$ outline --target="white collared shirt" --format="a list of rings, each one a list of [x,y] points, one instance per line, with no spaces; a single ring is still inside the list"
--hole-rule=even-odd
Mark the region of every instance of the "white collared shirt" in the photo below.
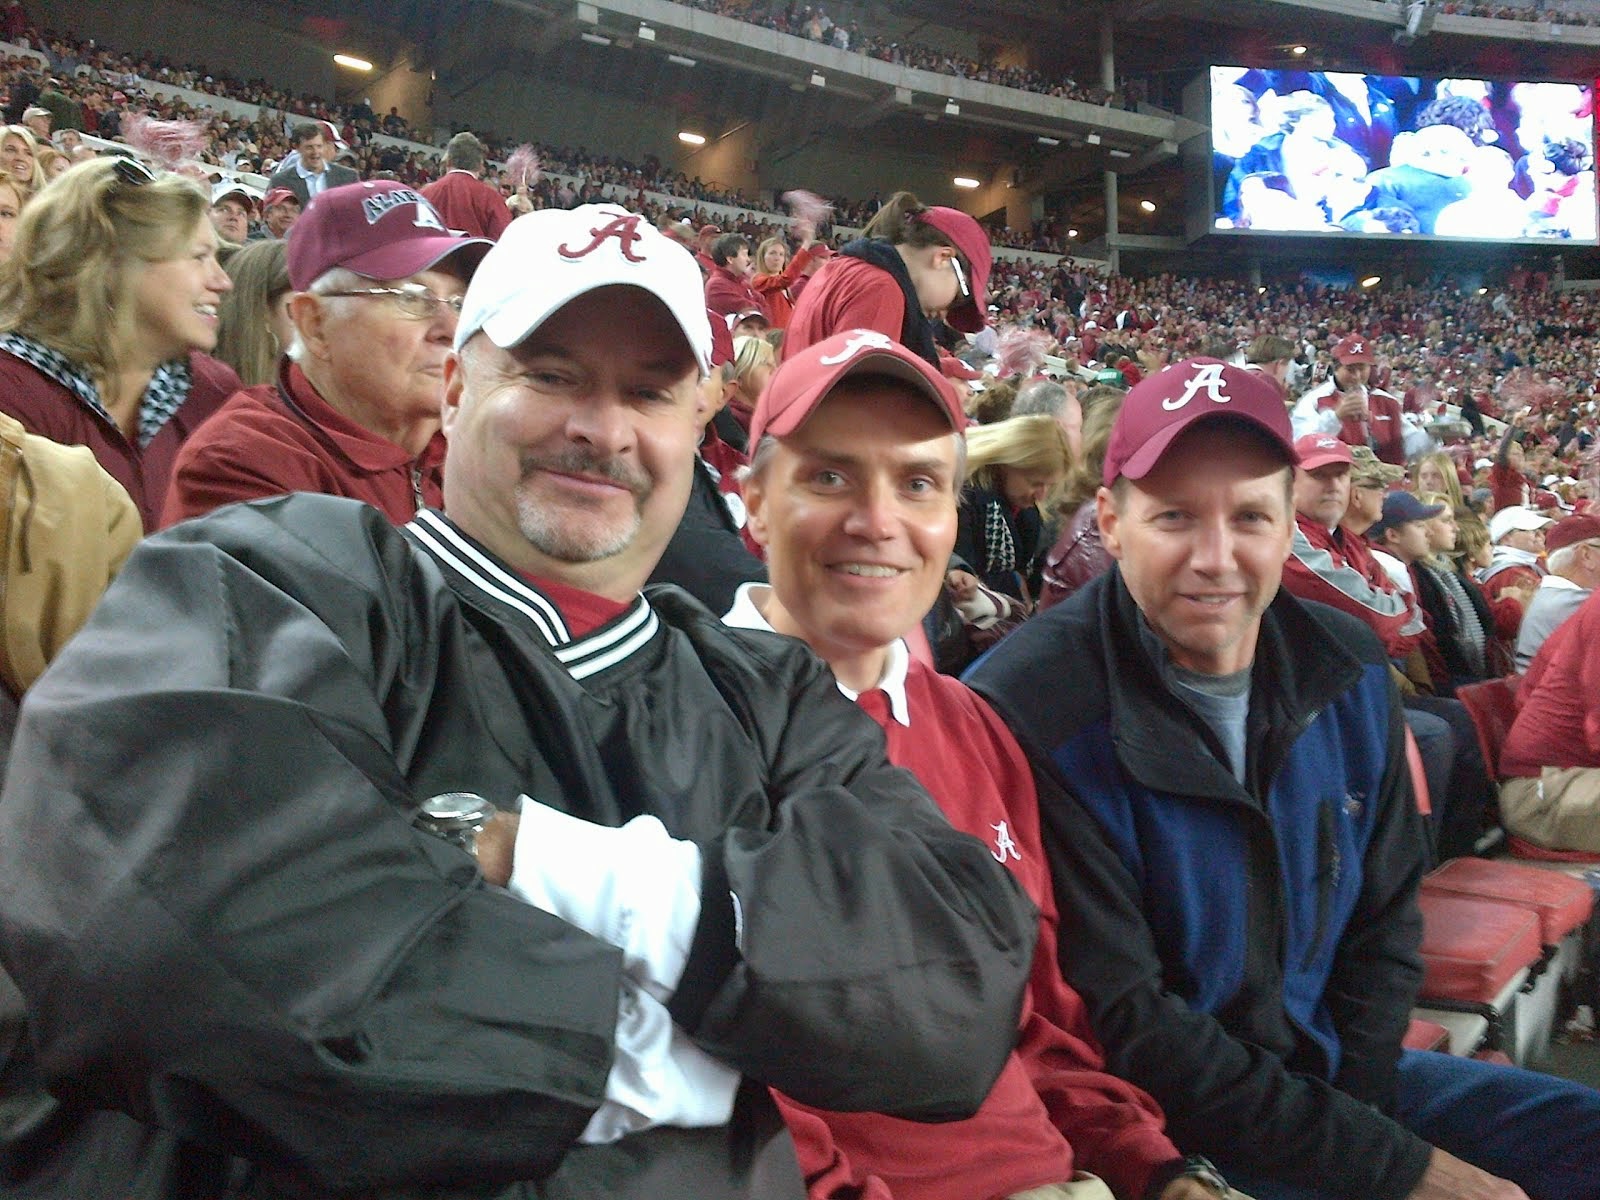
[[[910,662],[909,650],[904,639],[896,639],[888,648],[888,655],[883,672],[876,687],[887,695],[893,719],[901,726],[909,728],[911,724],[906,685]],[[728,612],[722,619],[729,627],[776,632],[760,611],[757,604],[757,594],[771,592],[770,584],[747,583],[740,586]],[[843,695],[854,703],[860,694],[836,679],[836,684]]]

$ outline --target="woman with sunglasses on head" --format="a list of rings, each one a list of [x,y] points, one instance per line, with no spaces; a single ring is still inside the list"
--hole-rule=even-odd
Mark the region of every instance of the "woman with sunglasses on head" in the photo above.
[[[942,358],[936,340],[936,322],[941,320],[963,333],[978,333],[985,327],[987,314],[986,292],[992,257],[987,234],[972,217],[953,208],[923,206],[910,192],[899,192],[889,199],[866,226],[863,237],[849,243],[806,283],[785,331],[782,359],[834,334],[856,328],[883,333],[942,370]]]
[[[217,239],[208,216],[208,198],[193,182],[173,174],[157,175],[132,158],[116,157],[79,164],[26,204],[17,226],[13,252],[0,268],[0,407],[31,432],[62,443],[85,445],[134,500],[146,530],[154,528],[178,448],[240,385],[235,372],[209,356],[218,336],[218,305],[233,285],[216,260]]]
[[[269,381],[234,395],[179,455],[162,513],[163,525],[194,517],[228,503],[304,491],[342,496],[371,504],[398,525],[408,521],[424,506],[441,506],[445,443],[440,427],[444,364],[453,340],[468,281],[491,241],[454,236],[421,193],[397,182],[371,181],[330,188],[318,194],[298,219],[287,245],[289,342]]]

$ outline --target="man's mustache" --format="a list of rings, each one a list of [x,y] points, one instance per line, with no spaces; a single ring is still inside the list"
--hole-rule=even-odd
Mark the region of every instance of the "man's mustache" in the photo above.
[[[525,481],[533,473],[540,470],[602,478],[624,487],[638,499],[646,498],[653,489],[653,481],[643,472],[618,459],[600,456],[581,450],[571,450],[559,454],[546,456],[523,455],[521,461],[522,476]]]

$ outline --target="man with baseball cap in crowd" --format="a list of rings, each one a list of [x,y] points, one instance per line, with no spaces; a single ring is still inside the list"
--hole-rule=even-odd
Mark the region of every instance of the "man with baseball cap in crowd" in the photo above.
[[[1381,552],[1389,556],[1397,565],[1398,582],[1403,590],[1414,595],[1419,592],[1414,574],[1418,564],[1430,554],[1427,523],[1445,511],[1445,505],[1427,505],[1408,491],[1389,492],[1383,500],[1379,519],[1368,528],[1367,537]]]
[[[1430,636],[1425,614],[1414,592],[1403,589],[1378,561],[1365,534],[1375,522],[1350,513],[1355,449],[1333,434],[1311,434],[1297,439],[1293,489],[1295,528],[1282,580],[1284,588],[1300,598],[1336,607],[1366,624],[1383,644],[1402,690],[1406,722],[1416,739],[1426,771],[1432,816],[1433,843],[1440,859],[1473,851],[1490,805],[1490,784],[1470,718],[1459,702],[1431,693],[1447,689],[1430,674],[1426,644]],[[1370,505],[1370,495],[1363,495],[1361,505]]]
[[[1519,672],[1526,671],[1548,637],[1577,610],[1600,583],[1600,518],[1584,513],[1567,517],[1548,528],[1544,535],[1547,556],[1546,571],[1527,605],[1519,627],[1515,648],[1515,665]]]
[[[86,630],[38,685],[20,723],[0,812],[0,953],[26,998],[39,1060],[61,1092],[159,1126],[172,1186],[144,1177],[140,1196],[194,1196],[207,1178],[246,1178],[260,1194],[798,1199],[805,1188],[767,1087],[818,1105],[945,1121],[974,1113],[1008,1059],[1037,932],[1032,906],[986,845],[952,829],[811,652],[793,642],[732,630],[676,589],[639,592],[688,496],[711,340],[693,258],[636,215],[604,205],[518,218],[477,268],[444,371],[445,501],[399,530],[368,505],[306,493],[230,507],[142,542]]]
[[[1522,505],[1509,505],[1495,511],[1487,523],[1493,553],[1490,564],[1476,573],[1491,604],[1497,629],[1510,645],[1516,645],[1526,608],[1547,572],[1543,559],[1546,549],[1546,532],[1554,522],[1533,509]]]
[[[210,219],[219,238],[238,247],[249,239],[251,222],[257,210],[258,194],[248,186],[234,181],[224,181],[213,185]]]
[[[1385,462],[1401,466],[1406,460],[1405,431],[1401,400],[1368,385],[1375,360],[1371,342],[1363,335],[1353,334],[1341,339],[1332,350],[1335,366],[1331,379],[1303,394],[1293,409],[1293,425],[1297,438],[1316,433],[1334,434],[1348,445],[1367,445]]]
[[[177,460],[163,515],[164,525],[199,515],[226,503],[299,491],[321,492],[366,501],[398,524],[409,520],[425,505],[439,505],[445,442],[439,430],[443,371],[467,284],[490,242],[450,234],[428,201],[410,187],[388,182],[366,182],[328,190],[314,199],[288,239],[287,264],[294,295],[288,305],[296,336],[280,363],[277,382],[237,393],[186,443]]]
[[[792,357],[776,372],[754,410],[750,432],[755,452],[745,487],[752,532],[767,552],[771,583],[742,587],[725,621],[737,627],[771,630],[803,639],[829,663],[841,691],[874,717],[884,732],[891,760],[917,775],[955,826],[982,839],[1024,886],[1041,912],[1040,936],[1018,1048],[977,1115],[967,1121],[930,1126],[879,1114],[830,1112],[781,1097],[814,1198],[856,1193],[874,1180],[899,1200],[968,1200],[976,1196],[1108,1197],[1107,1184],[1120,1197],[1200,1200],[1227,1193],[1219,1178],[1201,1162],[1187,1163],[1162,1133],[1159,1109],[1137,1089],[1106,1075],[1080,1000],[1062,981],[1056,959],[1054,893],[1038,837],[1038,813],[1028,761],[994,712],[961,683],[912,658],[905,641],[940,594],[956,535],[966,418],[953,387],[934,368],[877,330],[854,330],[834,335]],[[1075,1172],[1091,1172],[1098,1180],[1070,1184]]]
[[[257,235],[261,238],[283,239],[287,237],[289,230],[301,214],[302,206],[298,197],[289,188],[280,187],[267,190],[261,202],[262,222]]]
[[[1215,359],[1177,363],[1127,393],[1109,443],[1098,502],[1103,541],[1117,567],[1016,631],[973,669],[968,680],[1010,724],[1032,760],[1061,919],[1060,958],[1067,982],[1082,993],[1111,1068],[1160,1102],[1179,1148],[1212,1156],[1235,1186],[1259,1200],[1524,1200],[1523,1180],[1542,1197],[1576,1200],[1600,1188],[1600,1093],[1509,1067],[1400,1049],[1421,976],[1417,893],[1425,847],[1405,762],[1403,727],[1384,648],[1364,624],[1326,606],[1304,603],[1279,585],[1294,533],[1292,433],[1280,393],[1272,383]]]

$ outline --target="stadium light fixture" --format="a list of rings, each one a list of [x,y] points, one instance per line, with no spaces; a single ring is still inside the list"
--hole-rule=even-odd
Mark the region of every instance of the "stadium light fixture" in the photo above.
[[[954,116],[960,114],[960,107],[954,99],[948,99],[944,107],[944,114]]]
[[[1477,294],[1480,295],[1486,295],[1488,291],[1488,287],[1479,287]]]
[[[1070,228],[1067,232],[1067,237],[1070,239],[1076,239],[1079,235],[1079,230],[1075,228]]]
[[[1132,157],[1131,152],[1125,149],[1113,148],[1108,151],[1110,157],[1121,159],[1127,159]]]
[[[826,78],[821,72],[811,72],[810,81],[811,85],[821,88],[826,86]]]
[[[1147,200],[1142,200],[1139,205],[1142,211],[1148,214],[1153,214],[1157,207],[1154,202]]]
[[[1302,44],[1297,44],[1291,47],[1291,52],[1294,56],[1299,57],[1304,56],[1308,51],[1308,47]]]
[[[589,32],[585,32],[580,35],[580,40],[590,44],[601,46],[608,46],[612,44],[611,38],[598,34]]]
[[[338,65],[353,70],[363,72],[370,72],[373,68],[373,63],[355,56],[342,53],[335,53],[332,60]]]
[[[696,66],[696,60],[692,58],[676,53],[669,53],[667,56],[667,61],[676,65],[687,67],[692,67]]]
[[[682,131],[677,134],[679,142],[694,146],[700,146],[704,145],[707,139],[704,135],[688,131]]]
[[[1053,147],[1061,145],[1060,139],[1041,135],[1037,137],[1037,142],[1042,145]]]
[[[1361,279],[1360,284],[1363,289],[1369,289],[1375,286],[1381,282],[1381,276],[1377,275],[1372,275]]]
[[[656,38],[656,30],[646,23],[641,22],[638,28],[637,36],[640,40],[649,41],[654,41]]]
[[[1086,138],[1086,142],[1091,145],[1097,145],[1101,144],[1101,138],[1099,134],[1095,132],[1090,132]]]
[[[981,186],[980,181],[974,178],[962,176],[958,176],[953,179],[954,185],[959,188],[966,189],[975,189]]]

